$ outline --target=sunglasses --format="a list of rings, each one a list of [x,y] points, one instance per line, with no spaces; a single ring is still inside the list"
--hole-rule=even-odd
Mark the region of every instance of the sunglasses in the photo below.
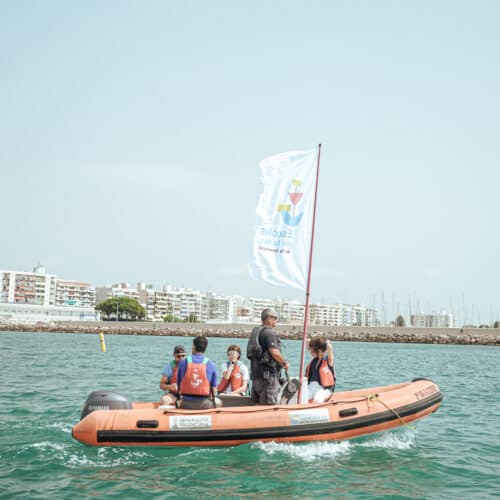
[[[178,358],[185,358],[186,356],[186,354],[176,354],[175,357]]]

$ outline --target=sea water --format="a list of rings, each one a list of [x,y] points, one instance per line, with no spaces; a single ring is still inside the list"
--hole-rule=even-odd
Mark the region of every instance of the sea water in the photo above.
[[[0,332],[0,498],[7,498],[253,498],[263,496],[271,498],[401,498],[484,499],[500,497],[500,349],[492,347],[335,342],[337,390],[392,384],[420,377],[429,377],[440,386],[444,399],[439,411],[421,421],[398,430],[349,441],[299,444],[259,443],[223,448],[94,448],[73,441],[70,429],[79,419],[84,399],[91,390],[107,389],[119,392],[136,401],[158,400],[161,394],[158,386],[163,366],[170,358],[174,346],[181,343],[190,348],[191,338],[106,335],[107,353],[101,353],[98,335],[13,332]],[[226,348],[233,342],[245,348],[244,339],[209,339],[208,355],[219,366],[224,361]],[[285,350],[293,373],[298,371],[300,352],[299,341],[285,341]]]

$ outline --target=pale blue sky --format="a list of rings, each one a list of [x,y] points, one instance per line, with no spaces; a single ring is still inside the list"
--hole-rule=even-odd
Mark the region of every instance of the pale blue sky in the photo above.
[[[374,304],[379,309],[383,290],[388,317],[407,308],[409,298],[423,310],[455,309],[455,313],[488,323],[500,316],[499,228],[500,90],[500,3],[495,1],[452,1],[180,2],[0,1],[0,209],[3,217],[0,268],[28,270],[40,259],[50,273],[100,284],[119,281],[165,283],[233,294],[304,298],[299,292],[251,280],[246,272],[252,246],[256,204],[260,189],[258,162],[268,155],[294,149],[308,149],[323,144],[312,295],[314,301]]]

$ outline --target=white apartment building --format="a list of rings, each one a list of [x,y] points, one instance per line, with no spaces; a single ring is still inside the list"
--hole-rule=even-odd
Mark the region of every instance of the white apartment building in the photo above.
[[[311,325],[340,326],[376,326],[378,322],[376,310],[363,307],[359,305],[337,304],[311,304],[309,308],[309,317]]]
[[[88,283],[78,281],[70,280],[56,279],[56,283],[55,304],[58,306],[65,306],[88,307],[94,308],[96,296],[95,289]]]
[[[251,297],[253,298],[249,298],[247,303],[248,305],[250,322],[261,323],[261,314],[263,309],[268,308],[276,308],[276,301],[272,300],[272,299]]]
[[[239,297],[234,298],[230,296],[218,295],[213,292],[208,292],[205,297],[205,314],[206,318],[212,321],[230,322],[235,321],[237,314],[237,305],[240,305]]]
[[[96,303],[98,304],[109,298],[120,297],[129,297],[138,300],[139,296],[137,289],[133,288],[132,289],[128,283],[122,282],[124,283],[115,283],[115,284],[96,287],[95,291],[96,297]]]
[[[305,306],[301,302],[292,300],[286,300],[278,299],[278,300],[274,308],[278,311],[280,323],[294,325],[298,325],[303,324]]]
[[[0,320],[6,322],[25,322],[29,323],[59,321],[84,320],[93,320],[98,319],[94,309],[95,303],[95,290],[90,284],[76,281],[58,279],[56,275],[46,273],[44,267],[39,264],[30,272],[22,271],[0,270]]]
[[[141,305],[145,308],[146,314],[146,320],[155,321],[162,321],[167,316],[184,320],[194,317],[199,322],[204,322],[207,318],[207,299],[200,291],[187,288],[174,288],[170,286],[164,286],[162,290],[155,290],[152,285],[146,285],[142,283],[138,283],[137,290],[137,299]],[[127,296],[134,296],[130,292]]]
[[[0,270],[1,289],[0,294],[0,302],[4,303],[25,304],[39,305],[44,306],[55,305],[56,280],[56,276],[51,274],[46,274],[45,269],[39,265],[32,272]]]
[[[412,314],[410,317],[410,325],[414,327],[421,328],[455,328],[455,323],[453,315],[447,313],[444,311],[440,313],[430,313],[432,314],[420,313]]]

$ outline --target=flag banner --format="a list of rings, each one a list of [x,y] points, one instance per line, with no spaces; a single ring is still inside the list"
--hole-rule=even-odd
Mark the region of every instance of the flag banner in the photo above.
[[[260,196],[256,211],[256,226],[252,257],[249,268],[251,278],[260,279],[277,286],[288,286],[305,290],[307,280],[316,175],[316,150],[306,150],[281,153],[262,160],[259,165],[262,173],[263,191]]]

